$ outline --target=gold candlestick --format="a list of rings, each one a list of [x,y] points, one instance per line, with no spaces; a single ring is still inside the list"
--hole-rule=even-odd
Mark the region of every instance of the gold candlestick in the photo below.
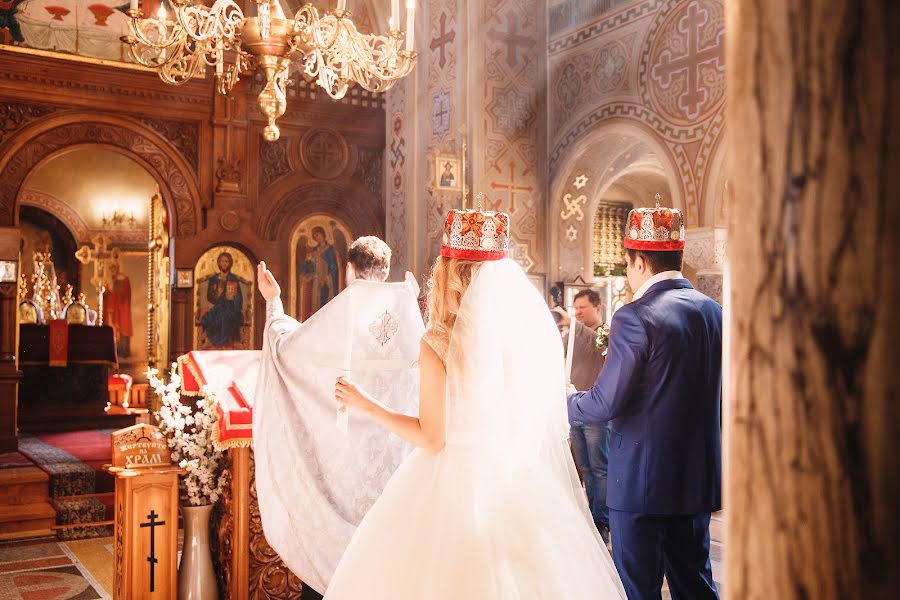
[[[103,297],[106,290],[105,285],[101,285],[100,290],[98,302],[98,325],[101,326],[103,325]]]

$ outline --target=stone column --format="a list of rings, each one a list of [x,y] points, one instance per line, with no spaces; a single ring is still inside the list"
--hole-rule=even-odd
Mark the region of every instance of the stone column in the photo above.
[[[726,421],[727,425],[727,597],[743,599],[875,599],[900,598],[900,381],[900,291],[898,287],[900,212],[900,75],[900,4],[893,0],[759,0],[755,2],[727,2],[728,125],[730,177],[735,186],[729,236],[730,303]]]
[[[723,228],[705,228],[689,229],[685,232],[686,246],[684,253],[684,273],[692,282],[695,288],[721,304],[723,300],[723,271],[726,257],[727,239],[727,230]]]

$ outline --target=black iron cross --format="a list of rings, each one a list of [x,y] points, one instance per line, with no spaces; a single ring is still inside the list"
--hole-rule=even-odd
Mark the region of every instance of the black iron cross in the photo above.
[[[150,565],[150,591],[151,593],[155,591],[155,565],[159,562],[155,555],[155,527],[166,525],[166,521],[155,521],[160,516],[155,513],[155,509],[151,511],[147,518],[149,522],[140,524],[141,528],[150,527],[150,556],[147,557],[147,561]]]

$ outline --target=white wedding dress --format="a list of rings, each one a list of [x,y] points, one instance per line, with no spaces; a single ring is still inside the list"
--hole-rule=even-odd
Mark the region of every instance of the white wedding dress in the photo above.
[[[562,351],[555,325],[543,300],[516,263],[506,260],[483,264],[464,296],[448,349],[437,340],[428,340],[445,362],[447,373],[446,410],[446,447],[436,454],[416,448],[394,474],[383,493],[364,518],[340,562],[326,592],[325,600],[550,600],[615,599],[626,598],[611,559],[594,526],[566,441],[567,425]]]

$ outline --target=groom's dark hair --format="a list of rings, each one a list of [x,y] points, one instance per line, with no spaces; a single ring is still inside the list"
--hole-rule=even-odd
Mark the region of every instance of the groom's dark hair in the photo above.
[[[391,256],[391,251],[387,244],[376,236],[365,236],[359,238],[352,243],[348,252],[348,261],[353,267],[356,277],[367,280],[378,281],[385,281],[389,275]]]
[[[628,261],[633,264],[637,256],[641,256],[649,266],[651,271],[655,274],[667,271],[681,271],[683,266],[683,251],[652,251],[638,250],[627,248]]]

